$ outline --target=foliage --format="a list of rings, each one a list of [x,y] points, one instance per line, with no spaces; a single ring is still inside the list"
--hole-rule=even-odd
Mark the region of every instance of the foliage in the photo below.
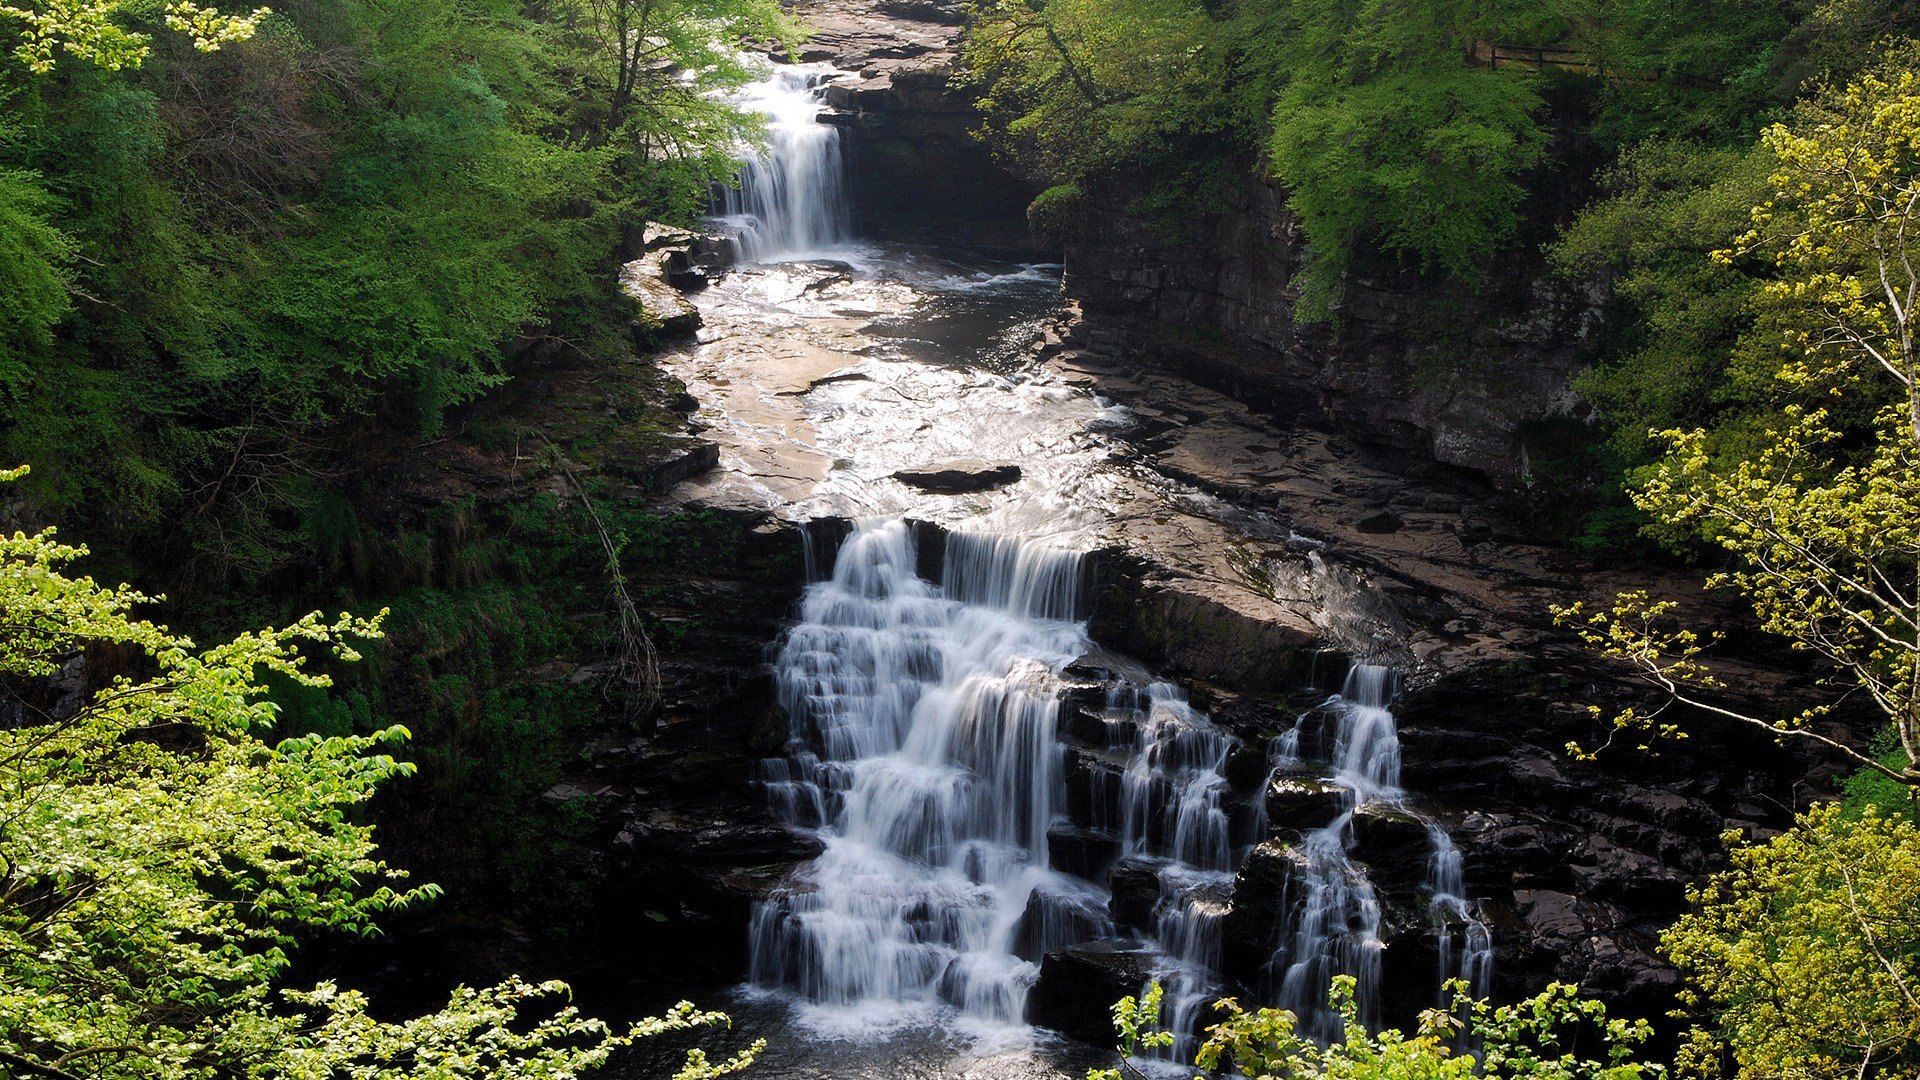
[[[1472,266],[1510,235],[1521,194],[1514,175],[1533,160],[1542,141],[1531,116],[1538,101],[1528,81],[1466,65],[1464,47],[1477,32],[1465,6],[1444,0],[1405,4],[1324,5],[1272,0],[1206,6],[1193,0],[989,0],[979,7],[963,53],[993,134],[1059,191],[1070,187],[1092,192],[1136,176],[1134,198],[1161,220],[1182,221],[1236,189],[1250,159],[1264,151],[1273,173],[1288,185],[1310,242],[1323,301],[1342,270],[1363,248],[1410,254],[1429,269],[1458,272]],[[1324,316],[1325,303],[1302,311]]]
[[[1465,56],[1471,43],[1492,33],[1478,7],[1449,0],[1333,5],[1275,0],[1265,6],[1250,62],[1263,64],[1276,91],[1266,152],[1273,174],[1287,185],[1310,249],[1301,313],[1312,319],[1329,315],[1342,276],[1359,253],[1377,251],[1410,256],[1427,270],[1459,274],[1473,270],[1511,238],[1523,193],[1517,174],[1535,161],[1544,139],[1534,119],[1540,103],[1535,81],[1506,72],[1468,66]]]
[[[618,88],[591,15],[608,4],[523,5],[515,0],[294,0],[237,20],[158,0],[38,0],[18,9],[60,23],[51,71],[5,53],[0,61],[0,453],[37,465],[26,487],[38,512],[89,528],[118,548],[150,543],[158,562],[183,568],[173,592],[188,600],[285,569],[301,554],[302,520],[365,454],[438,433],[447,409],[499,385],[536,340],[614,356],[631,349],[632,302],[618,293],[613,265],[623,237],[644,219],[695,216],[750,131],[748,118],[716,96],[752,74],[736,50],[743,35],[787,41],[791,31],[774,0],[647,4],[637,84]],[[0,50],[40,41],[20,19],[0,18]],[[124,46],[111,63],[93,40],[112,33]]]
[[[448,908],[504,915],[541,927],[544,943],[603,938],[592,904],[602,863],[578,857],[581,842],[607,822],[603,801],[584,798],[561,802],[543,796],[581,762],[582,745],[629,726],[644,689],[613,674],[584,678],[618,650],[618,613],[608,601],[609,574],[597,532],[578,499],[538,495],[486,505],[451,503],[400,528],[368,526],[338,504],[312,541],[322,556],[321,579],[306,603],[327,597],[358,612],[387,609],[384,638],[363,662],[331,671],[338,690],[330,694],[275,679],[271,689],[286,731],[332,735],[370,731],[382,716],[404,716],[413,735],[418,776],[386,791],[369,808],[392,859],[452,889]],[[670,583],[730,560],[738,528],[714,514],[663,514],[600,499],[596,510],[619,547],[635,604],[650,614],[689,607]],[[240,622],[271,617],[256,606],[226,616]],[[670,651],[676,643],[656,622],[648,627]],[[701,619],[725,617],[709,606],[696,612]]]
[[[36,0],[30,5],[12,3],[0,4],[0,16],[25,24],[20,27],[21,42],[14,49],[15,58],[36,74],[47,74],[55,68],[57,47],[76,58],[113,71],[137,66],[148,57],[150,35],[125,27],[124,21],[146,13],[139,9],[150,6],[127,0]],[[162,14],[167,28],[187,35],[195,48],[207,53],[252,37],[268,10],[262,7],[249,15],[232,15],[186,0],[167,0]]]
[[[1746,257],[1764,258],[1774,273],[1755,290],[1756,333],[1775,343],[1775,382],[1785,403],[1743,456],[1715,456],[1704,430],[1665,432],[1670,454],[1633,493],[1637,505],[1664,524],[1700,534],[1732,556],[1733,566],[1709,578],[1709,587],[1732,589],[1750,601],[1764,629],[1823,662],[1833,681],[1860,693],[1893,725],[1902,759],[1891,766],[1812,728],[1835,707],[1829,699],[1784,719],[1746,716],[1700,697],[1721,685],[1702,654],[1720,636],[1669,626],[1674,602],[1651,603],[1644,594],[1624,594],[1606,611],[1583,617],[1577,608],[1557,610],[1562,620],[1581,621],[1587,643],[1634,666],[1670,699],[1787,737],[1810,740],[1902,783],[1920,785],[1920,588],[1914,576],[1920,544],[1920,357],[1914,350],[1913,318],[1920,287],[1909,234],[1920,186],[1915,174],[1920,138],[1920,102],[1909,53],[1900,52],[1882,70],[1813,100],[1795,120],[1769,130],[1765,143],[1779,164],[1768,180],[1772,195],[1752,210],[1753,227],[1714,258],[1725,265]],[[1616,731],[1674,733],[1677,725],[1632,709],[1614,719]]]
[[[10,1072],[54,1077],[207,1077],[572,1076],[637,1038],[725,1021],[687,1005],[619,1032],[552,1001],[565,987],[512,980],[486,990],[458,989],[442,1011],[400,1023],[373,1018],[362,995],[324,983],[304,990],[280,987],[297,933],[318,928],[374,935],[377,916],[435,896],[381,861],[356,811],[384,781],[413,771],[385,751],[408,737],[402,728],[268,741],[278,711],[263,697],[267,675],[314,688],[327,680],[306,670],[309,649],[354,658],[350,640],[378,636],[380,620],[310,615],[282,629],[248,633],[208,650],[132,615],[149,597],[64,573],[85,550],[61,544],[50,531],[0,540],[0,675],[12,721],[0,735],[0,1051]],[[710,1077],[744,1068],[750,1052],[718,1064],[691,1056],[682,1077]],[[61,692],[76,663],[98,685],[79,693]]]
[[[964,60],[982,97],[989,137],[1053,189],[1123,190],[1158,216],[1180,221],[1221,204],[1256,158],[1286,187],[1311,251],[1295,313],[1310,320],[1330,315],[1344,273],[1381,254],[1407,258],[1431,273],[1468,274],[1513,244],[1535,169],[1545,164],[1582,168],[1583,138],[1614,149],[1663,135],[1669,155],[1716,148],[1752,135],[1760,118],[1791,99],[1804,79],[1825,69],[1855,70],[1867,44],[1910,17],[1894,0],[1842,0],[1806,8],[1744,0],[1697,10],[1649,0],[1576,8],[1544,0],[1492,6],[1449,0],[1363,0],[1341,5],[1284,0],[984,0],[965,41]],[[1521,55],[1529,45],[1559,50],[1551,62],[1511,61],[1493,69],[1473,58],[1494,44]],[[1559,117],[1543,116],[1542,100],[1550,89],[1563,99]],[[1563,138],[1548,162],[1550,120]],[[1660,248],[1664,238],[1653,232],[1640,246]]]
[[[1501,1007],[1466,999],[1467,987],[1457,980],[1448,985],[1455,999],[1455,1010],[1427,1010],[1412,1037],[1394,1029],[1372,1034],[1360,1021],[1352,976],[1336,976],[1330,991],[1330,1004],[1343,1019],[1343,1038],[1324,1046],[1297,1032],[1293,1013],[1275,1008],[1246,1009],[1230,998],[1216,1004],[1226,1018],[1209,1028],[1193,1064],[1211,1075],[1230,1075],[1259,1080],[1452,1080],[1482,1077],[1501,1080],[1657,1080],[1667,1074],[1662,1066],[1632,1061],[1635,1049],[1652,1034],[1645,1021],[1608,1020],[1599,1001],[1580,998],[1575,987],[1556,983],[1528,1001]],[[1158,1030],[1162,989],[1155,983],[1141,999],[1124,998],[1113,1009],[1123,1062],[1139,1050],[1172,1046],[1172,1034]],[[1606,1048],[1603,1059],[1584,1058],[1574,1047],[1583,1034],[1596,1035]],[[1119,1069],[1089,1070],[1089,1080],[1122,1080]]]
[[[1004,152],[1049,180],[1049,192],[1033,209],[1047,224],[1058,225],[1060,204],[1070,195],[1076,202],[1130,172],[1144,180],[1135,196],[1145,211],[1164,224],[1186,221],[1194,209],[1212,206],[1234,186],[1212,160],[1211,144],[1245,140],[1244,117],[1235,115],[1223,100],[1230,27],[1216,22],[1196,0],[982,0],[963,45],[962,62],[969,82],[981,92],[979,107]]]
[[[1788,1077],[1807,1079],[1908,1076],[1920,1071],[1920,832],[1910,818],[1890,818],[1873,809],[1850,819],[1834,804],[1809,810],[1791,831],[1736,851],[1733,866],[1692,893],[1695,909],[1663,936],[1664,948],[1698,988],[1689,999],[1711,1019],[1711,1030],[1696,1032],[1682,1061],[1700,1074],[1754,1080]],[[1733,1072],[1720,1072],[1721,1052],[1730,1052]]]
[[[46,219],[52,200],[35,175],[26,172],[0,170],[0,364],[14,363],[29,350],[51,345],[53,329],[70,311],[68,267],[72,256],[72,242]],[[0,380],[15,382],[23,373],[0,368]]]

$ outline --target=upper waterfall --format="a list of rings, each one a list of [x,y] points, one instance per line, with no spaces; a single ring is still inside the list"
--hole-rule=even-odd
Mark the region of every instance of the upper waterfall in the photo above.
[[[742,258],[750,262],[789,261],[830,252],[848,243],[851,235],[851,216],[840,130],[820,120],[825,80],[832,71],[823,65],[774,65],[768,77],[744,88],[731,98],[732,103],[766,118],[764,144],[744,147],[737,188],[726,189],[720,197],[719,220],[737,238]]]

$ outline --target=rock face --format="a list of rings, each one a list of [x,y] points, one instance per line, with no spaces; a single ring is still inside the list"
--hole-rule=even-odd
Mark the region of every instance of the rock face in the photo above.
[[[669,280],[665,254],[649,254],[622,266],[619,278],[621,290],[639,304],[641,312],[633,324],[636,347],[646,348],[662,342],[692,337],[701,327],[701,314]]]
[[[1488,269],[1485,283],[1438,285],[1409,270],[1387,270],[1350,279],[1337,313],[1337,327],[1300,325],[1292,318],[1304,241],[1279,189],[1254,180],[1231,210],[1209,216],[1193,235],[1171,244],[1116,209],[1095,215],[1099,224],[1066,242],[1066,289],[1105,332],[1128,326],[1131,347],[1279,418],[1327,427],[1359,443],[1478,473],[1505,487],[1520,484],[1528,469],[1522,430],[1533,420],[1576,413],[1581,406],[1569,383],[1587,365],[1601,297],[1586,289],[1550,282],[1533,256]],[[1372,519],[1375,531],[1393,531],[1390,519]]]
[[[1042,960],[1038,981],[1030,994],[1027,1021],[1101,1046],[1113,1040],[1111,1004],[1124,996],[1137,995],[1152,975],[1152,955],[1135,947],[1113,942],[1102,942],[1052,950]]]

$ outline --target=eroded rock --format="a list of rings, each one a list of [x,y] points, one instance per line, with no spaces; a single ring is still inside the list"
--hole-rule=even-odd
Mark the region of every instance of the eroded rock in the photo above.
[[[995,463],[967,460],[958,460],[912,469],[900,470],[892,474],[895,479],[920,490],[937,494],[960,494],[988,490],[1016,482],[1022,477],[1021,466],[1011,463]]]

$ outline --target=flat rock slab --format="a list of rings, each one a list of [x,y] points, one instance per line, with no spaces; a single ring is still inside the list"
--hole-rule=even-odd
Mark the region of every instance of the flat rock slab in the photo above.
[[[693,336],[702,326],[702,317],[698,309],[677,289],[668,283],[660,256],[656,254],[629,263],[622,267],[619,277],[621,290],[639,303],[647,317],[635,325],[636,341],[644,347],[654,337],[668,340]]]
[[[894,479],[920,490],[937,494],[961,494],[997,488],[1020,480],[1023,474],[1018,464],[974,461],[954,461],[912,469],[901,470],[892,474]]]

